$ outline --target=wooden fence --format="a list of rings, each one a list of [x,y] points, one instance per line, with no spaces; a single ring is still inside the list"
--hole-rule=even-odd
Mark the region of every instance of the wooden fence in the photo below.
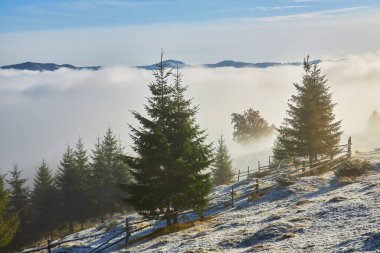
[[[347,157],[351,157],[351,137],[350,137],[347,144],[336,146],[340,148],[340,153],[342,155],[333,159],[330,157],[326,157],[318,162],[313,164],[311,168],[307,161],[302,161],[302,166],[298,168],[291,164],[286,164],[282,162],[278,163],[271,163],[270,156],[267,165],[261,165],[260,160],[258,163],[257,172],[261,173],[268,172],[268,175],[261,178],[256,178],[252,176],[256,172],[248,167],[246,171],[239,171],[233,175],[237,178],[235,183],[230,186],[230,191],[218,196],[209,199],[210,202],[220,199],[222,200],[217,203],[208,206],[204,211],[205,212],[209,211],[218,207],[234,207],[236,202],[244,198],[248,198],[253,195],[277,186],[276,179],[280,176],[279,171],[288,168],[294,168],[293,170],[287,173],[287,175],[292,175],[296,173],[305,171],[307,168],[312,169],[318,168],[318,167],[338,160]],[[128,246],[132,235],[154,225],[153,223],[146,224],[133,230],[132,227],[148,222],[153,220],[145,219],[133,222],[130,222],[128,216],[125,221],[125,228],[116,231],[112,231],[113,235],[95,248],[88,252],[91,253],[98,253],[124,241],[126,246]],[[53,248],[69,242],[78,241],[93,237],[97,237],[112,233],[108,231],[109,232],[96,233],[82,237],[73,239],[55,242],[47,241],[47,246],[24,251],[21,253],[28,253],[46,250],[50,253]],[[253,180],[254,183],[244,188],[240,188],[239,191],[243,191],[244,193],[240,195],[236,195],[236,189],[242,181],[241,182],[242,177],[246,177],[243,181],[248,180]],[[193,210],[176,213],[179,215],[184,215],[196,212]],[[163,215],[155,223],[165,220],[167,216]],[[230,196],[230,199],[224,200],[225,196]],[[269,185],[265,187],[259,187],[264,184]],[[117,237],[123,234],[126,234],[118,239]],[[380,154],[380,150],[376,152]],[[114,242],[113,240],[117,238]]]

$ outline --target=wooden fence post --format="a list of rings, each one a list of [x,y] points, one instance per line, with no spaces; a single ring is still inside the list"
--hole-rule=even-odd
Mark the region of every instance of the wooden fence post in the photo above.
[[[247,175],[248,173],[247,178],[249,178],[249,174],[250,170],[249,172],[250,169],[248,165],[248,171]]]
[[[260,161],[258,161],[258,172],[260,172]]]
[[[347,152],[348,158],[351,158],[351,153],[352,155],[351,150],[351,144],[352,146],[351,135],[348,140],[348,151]]]
[[[239,168],[238,175],[238,183],[240,179],[240,170]]]
[[[268,161],[269,159],[269,167],[271,163],[271,158],[270,155]]]
[[[125,222],[126,228],[126,232],[125,245],[128,246],[128,244],[129,238],[131,234],[129,228],[129,219],[130,218],[126,217],[126,224]]]
[[[255,187],[258,192],[259,189],[259,181],[260,180],[256,179],[256,183]]]
[[[231,189],[231,204],[233,208],[234,206],[234,186],[232,186]]]
[[[48,253],[51,253],[51,240],[47,240],[47,243]]]

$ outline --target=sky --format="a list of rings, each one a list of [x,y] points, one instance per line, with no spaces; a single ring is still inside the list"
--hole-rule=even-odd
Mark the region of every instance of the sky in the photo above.
[[[373,0],[275,0],[256,1],[238,0],[180,0],[176,1],[154,0],[68,0],[54,1],[32,0],[14,0],[12,1],[0,1],[0,65],[4,65],[27,61],[66,63],[78,65],[138,65],[152,63],[153,56],[159,54],[161,48],[168,52],[167,56],[193,64],[217,62],[228,59],[252,62],[267,61],[296,61],[308,54],[324,58],[342,57],[349,53],[360,53],[377,50],[380,39],[380,11],[380,2]]]

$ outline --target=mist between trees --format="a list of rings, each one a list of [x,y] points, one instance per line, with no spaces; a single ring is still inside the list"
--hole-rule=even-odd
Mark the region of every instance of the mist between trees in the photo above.
[[[75,223],[83,225],[88,219],[96,217],[103,221],[105,217],[131,208],[150,218],[156,218],[162,214],[175,213],[167,216],[167,225],[178,222],[175,212],[194,208],[202,217],[202,211],[207,205],[209,192],[213,184],[228,183],[231,179],[231,161],[228,149],[223,137],[219,138],[217,149],[213,149],[206,132],[197,121],[199,109],[196,105],[196,97],[193,101],[188,94],[185,80],[178,70],[167,69],[161,62],[153,73],[153,80],[148,86],[150,92],[144,105],[131,113],[135,119],[130,126],[132,148],[135,154],[126,156],[121,143],[109,128],[103,137],[98,139],[90,154],[85,150],[81,138],[74,147],[68,146],[62,156],[57,172],[53,173],[44,160],[35,175],[33,187],[29,191],[16,163],[6,179],[7,187],[1,184],[1,199],[3,204],[0,209],[2,217],[10,217],[13,223],[3,225],[12,237],[16,226],[18,229],[13,238],[13,245],[21,246],[43,235],[54,236],[53,231],[66,228],[72,233]],[[341,135],[340,121],[335,121],[332,96],[326,85],[326,80],[318,67],[305,61],[302,82],[295,85],[296,91],[288,105],[288,115],[278,129],[278,136],[274,150],[275,158],[279,160],[293,159],[297,157],[308,157],[311,163],[324,155],[334,156],[337,150],[329,149],[338,142]],[[222,179],[218,179],[218,170],[224,165]],[[213,165],[212,178],[206,169]],[[17,217],[10,216],[17,213]]]

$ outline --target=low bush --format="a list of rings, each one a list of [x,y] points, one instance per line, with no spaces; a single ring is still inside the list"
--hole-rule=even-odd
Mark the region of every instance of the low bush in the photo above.
[[[279,185],[283,185],[286,186],[294,184],[298,179],[297,177],[293,177],[288,175],[282,175],[280,176],[276,179],[276,180]]]
[[[357,177],[362,175],[366,173],[371,169],[371,165],[368,161],[364,161],[357,159],[353,160],[349,160],[344,162],[338,166],[335,172],[335,174],[339,177]]]
[[[248,176],[250,177],[248,178],[263,178],[263,177],[271,175],[274,172],[271,170],[262,170],[264,171],[258,171],[254,172]]]

